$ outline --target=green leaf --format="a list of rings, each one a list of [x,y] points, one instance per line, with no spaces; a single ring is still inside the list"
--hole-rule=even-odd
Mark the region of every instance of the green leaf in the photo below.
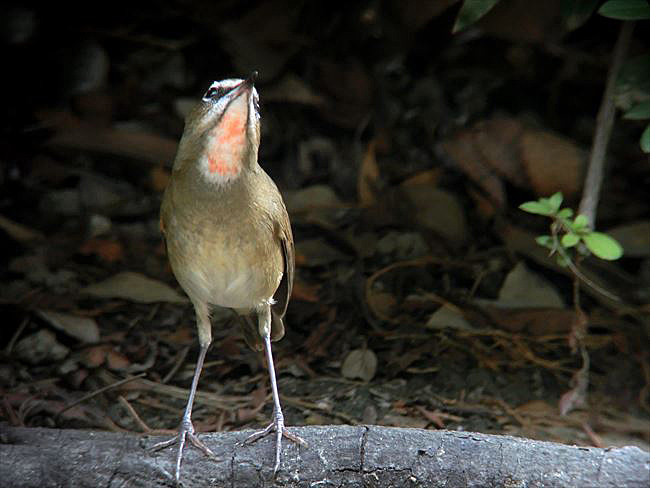
[[[548,200],[550,205],[553,210],[553,214],[555,214],[559,209],[563,200],[563,196],[561,192],[557,192],[551,196]]]
[[[578,242],[579,242],[580,238],[577,234],[572,233],[568,233],[564,235],[563,235],[561,239],[561,243],[563,247],[568,248],[575,246]]]
[[[616,82],[616,89],[615,100],[617,108],[624,110],[628,110],[640,103],[650,98],[650,51],[646,54],[638,55],[627,60],[622,67]]]
[[[626,112],[623,116],[624,119],[635,120],[639,120],[650,119],[650,99],[638,104],[634,106]]]
[[[645,129],[643,133],[642,134],[640,141],[640,146],[643,152],[646,153],[650,153],[650,123]]]
[[[532,201],[526,202],[520,205],[519,208],[524,211],[535,214],[547,216],[551,216],[555,213],[553,209],[545,198],[545,202],[541,201]]]
[[[564,208],[558,211],[556,217],[559,218],[566,219],[570,218],[573,214],[573,210],[570,208]]]
[[[556,261],[559,266],[563,267],[567,267],[569,263],[569,260],[562,255],[558,254],[556,258]]]
[[[610,0],[606,2],[599,8],[598,13],[606,17],[621,20],[637,20],[650,19],[650,6],[646,0]]]
[[[579,232],[587,228],[589,223],[587,217],[582,214],[578,214],[580,215],[576,216],[573,222],[572,227],[574,231],[575,232]]]
[[[549,235],[543,235],[536,237],[535,241],[540,245],[544,247],[546,247],[550,249],[553,249],[553,238]]]
[[[585,244],[593,254],[602,259],[609,260],[615,260],[620,258],[623,254],[623,250],[620,244],[614,239],[606,234],[598,232],[590,232],[582,237]]]
[[[459,12],[452,30],[452,33],[456,33],[464,29],[477,21],[491,10],[499,0],[465,0],[459,11]]]
[[[569,31],[577,29],[585,23],[593,13],[599,2],[599,0],[563,0],[561,4],[561,11],[564,22],[564,24]]]

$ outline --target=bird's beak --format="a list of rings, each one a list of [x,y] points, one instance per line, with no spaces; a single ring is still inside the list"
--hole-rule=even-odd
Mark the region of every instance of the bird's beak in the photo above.
[[[241,82],[240,85],[235,88],[232,97],[233,100],[241,95],[242,93],[251,91],[258,76],[258,71],[254,70],[247,79]]]

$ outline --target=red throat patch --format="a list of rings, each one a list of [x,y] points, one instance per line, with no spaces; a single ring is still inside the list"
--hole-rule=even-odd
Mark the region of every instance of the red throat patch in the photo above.
[[[211,132],[204,162],[204,175],[211,181],[218,183],[225,182],[237,178],[241,172],[246,142],[247,104],[246,97],[242,96],[232,102],[217,125]]]

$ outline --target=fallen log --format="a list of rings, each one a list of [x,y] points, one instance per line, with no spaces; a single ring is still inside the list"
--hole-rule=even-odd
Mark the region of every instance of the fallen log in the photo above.
[[[374,426],[320,426],[289,429],[308,441],[309,447],[300,447],[288,441],[283,442],[282,463],[274,482],[270,481],[273,455],[272,438],[268,437],[251,445],[239,445],[248,432],[232,432],[201,434],[201,438],[221,460],[213,462],[192,446],[186,447],[181,473],[183,487],[331,487],[483,487],[631,487],[650,487],[650,453],[635,447],[612,448],[608,449],[570,446],[515,437],[463,432],[394,428]],[[0,425],[0,486],[16,488],[81,487],[148,487],[175,486],[172,478],[175,451],[170,449],[152,453],[147,448],[164,438],[121,433],[35,428],[15,428]]]

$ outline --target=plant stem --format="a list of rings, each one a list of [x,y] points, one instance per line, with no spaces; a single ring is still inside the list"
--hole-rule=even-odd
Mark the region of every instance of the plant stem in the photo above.
[[[587,217],[589,226],[593,229],[595,224],[596,214],[604,172],[606,153],[613,125],[615,113],[614,95],[616,81],[631,40],[635,23],[634,21],[627,21],[622,24],[612,57],[605,89],[597,117],[597,124],[592,144],[589,163],[584,185],[582,198],[579,208],[579,213]]]

